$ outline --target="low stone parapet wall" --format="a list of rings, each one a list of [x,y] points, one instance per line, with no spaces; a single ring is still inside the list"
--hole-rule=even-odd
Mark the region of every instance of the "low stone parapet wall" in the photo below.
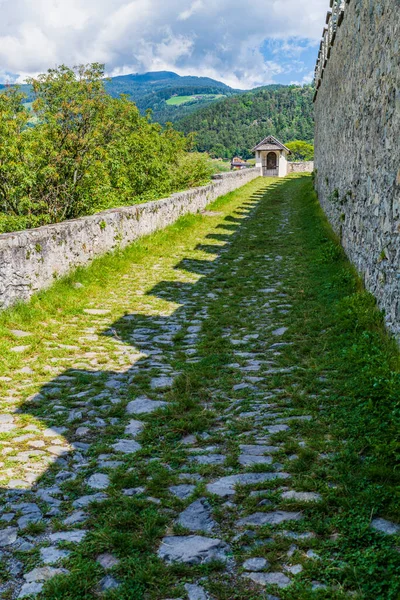
[[[314,171],[314,162],[312,161],[306,161],[304,162],[289,162],[288,165],[288,174],[293,173],[306,173],[306,172],[310,173]]]
[[[260,176],[260,169],[255,168],[236,172],[217,175],[209,185],[174,194],[166,199],[108,210],[94,215],[34,229],[0,235],[0,308],[3,309],[19,301],[26,301],[36,292],[49,286],[58,278],[66,275],[78,267],[87,265],[95,258],[117,249],[126,247],[140,237],[150,234],[171,224],[185,214],[199,212],[217,198],[233,191]]]

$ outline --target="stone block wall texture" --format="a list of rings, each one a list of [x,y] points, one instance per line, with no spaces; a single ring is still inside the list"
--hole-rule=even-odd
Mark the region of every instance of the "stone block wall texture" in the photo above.
[[[312,161],[306,161],[304,162],[288,162],[288,174],[293,173],[309,173],[313,172],[314,168],[314,162]]]
[[[365,280],[366,287],[376,296],[379,306],[385,311],[388,328],[400,337],[400,0],[351,0],[346,6],[343,21],[338,29],[315,101],[316,130],[315,145],[316,188],[323,208],[338,235],[347,254]]]
[[[19,301],[28,300],[34,293],[51,285],[56,279],[69,273],[79,266],[85,266],[95,258],[117,249],[125,247],[139,238],[174,223],[180,217],[189,213],[196,213],[202,210],[212,201],[242,186],[261,175],[260,169],[251,169],[217,175],[211,184],[175,194],[168,198],[157,201],[109,210],[91,216],[30,230],[0,235],[0,308],[3,309]]]

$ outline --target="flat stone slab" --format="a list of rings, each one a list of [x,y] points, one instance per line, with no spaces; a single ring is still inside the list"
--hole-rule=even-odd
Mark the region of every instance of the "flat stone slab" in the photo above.
[[[297,540],[302,540],[311,539],[315,538],[315,534],[311,532],[306,532],[300,533],[289,531],[280,531],[276,534],[290,539]]]
[[[177,521],[178,524],[193,532],[211,533],[214,528],[215,528],[216,524],[212,517],[210,505],[204,497],[191,504],[186,510],[182,512]]]
[[[320,494],[311,492],[298,492],[290,490],[282,493],[282,499],[292,500],[296,500],[302,502],[318,502],[322,500],[322,496]]]
[[[125,454],[133,454],[141,450],[142,446],[137,442],[133,440],[122,439],[111,446],[117,452]]]
[[[106,575],[99,583],[100,590],[104,592],[110,590],[118,588],[120,586],[120,582],[118,581],[113,577],[109,575]]]
[[[265,427],[265,429],[268,433],[272,434],[286,431],[290,430],[290,427],[287,425],[281,424],[277,424],[279,425],[273,425]]]
[[[14,424],[10,422],[11,423],[1,423],[0,426],[0,434],[3,433],[8,433],[12,431],[17,428],[17,425]]]
[[[140,397],[133,401],[128,404],[126,409],[128,414],[149,414],[161,408],[166,407],[168,403],[163,401],[155,401],[145,397]]]
[[[119,564],[121,562],[115,556],[109,553],[105,553],[100,555],[99,555],[96,560],[97,564],[98,563],[106,570],[110,569]]]
[[[186,584],[184,587],[188,594],[188,600],[209,600],[209,597],[205,591],[204,588],[198,585],[192,584]]]
[[[158,552],[158,556],[169,564],[180,563],[191,565],[195,565],[206,564],[215,561],[227,562],[230,549],[229,545],[222,540],[193,535],[195,536],[185,536],[167,537],[163,539],[161,546]]]
[[[196,462],[197,464],[204,465],[221,465],[225,463],[226,457],[225,455],[215,454],[210,454],[208,455],[202,455],[194,456],[190,457],[191,462]]]
[[[32,503],[23,503],[16,506],[16,508],[24,514],[18,520],[18,528],[22,529],[26,528],[29,524],[38,522],[42,520],[42,513],[40,509],[36,504]]]
[[[269,564],[267,560],[263,558],[250,558],[244,562],[243,567],[246,571],[255,572],[260,572],[266,570],[269,566]]]
[[[235,487],[238,485],[254,485],[279,479],[286,479],[290,478],[290,475],[286,473],[245,473],[243,474],[233,475],[221,478],[214,482],[207,485],[208,492],[223,497],[231,496],[235,494]]]
[[[142,486],[143,487],[131,488],[130,488],[122,490],[122,493],[126,496],[131,497],[143,494],[145,492],[146,488]]]
[[[283,417],[277,420],[278,423],[285,422],[300,421],[304,421],[309,422],[313,420],[313,417],[308,415],[303,415],[299,416],[293,416]]]
[[[253,514],[238,521],[236,525],[241,526],[248,525],[261,526],[269,524],[270,525],[278,525],[281,523],[288,521],[297,521],[302,519],[302,513],[300,512],[272,511],[267,513],[259,512]]]
[[[70,555],[70,551],[59,549],[54,546],[42,548],[41,547],[40,552],[41,561],[47,565],[52,565],[57,563],[57,562],[66,558]]]
[[[240,445],[240,449],[243,454],[247,455],[262,456],[266,454],[274,453],[279,452],[279,448],[275,446],[259,445]]]
[[[150,383],[150,387],[154,390],[166,389],[171,387],[174,381],[172,377],[162,376],[164,377],[161,377],[153,378]]]
[[[14,421],[14,416],[9,414],[1,414],[0,417],[0,422],[1,424],[6,423],[13,423]]]
[[[247,412],[243,412],[238,415],[238,417],[243,419],[256,417],[260,417],[260,413],[257,411],[249,411]]]
[[[83,540],[86,535],[87,531],[83,530],[74,530],[76,531],[62,532],[58,532],[50,535],[49,540],[54,543],[61,542],[79,543]]]
[[[102,309],[86,309],[85,308],[84,313],[88,315],[98,316],[102,316],[107,315],[111,312],[110,310]]]
[[[100,492],[96,494],[83,496],[75,500],[72,505],[75,508],[82,508],[86,507],[95,502],[99,502],[104,500],[107,499],[107,495]]]
[[[313,581],[312,583],[311,590],[314,591],[322,589],[325,590],[327,589],[327,585],[317,581]]]
[[[18,533],[18,529],[13,527],[9,527],[2,530],[0,530],[0,547],[5,547],[13,544],[16,542]]]
[[[291,580],[287,576],[282,573],[276,572],[272,573],[247,573],[242,576],[250,579],[257,584],[264,587],[270,585],[275,585],[280,588],[283,589],[287,588],[291,583]]]
[[[289,572],[293,575],[297,575],[301,573],[303,570],[303,566],[299,564],[297,565],[286,565],[284,566],[285,570]]]
[[[26,351],[31,347],[26,345],[22,345],[20,346],[16,346],[10,349],[11,352],[18,353],[22,353]]]
[[[45,566],[47,567],[42,567],[36,568],[31,571],[23,576],[27,583],[42,582],[47,581],[58,575],[69,573],[66,569],[56,568]]]
[[[233,391],[239,391],[250,388],[251,386],[247,383],[240,383],[242,384],[237,384],[232,387]]]
[[[382,518],[375,518],[371,523],[371,528],[381,533],[388,535],[394,535],[400,533],[400,525],[389,521]]]
[[[27,583],[22,586],[19,596],[17,597],[20,598],[25,598],[29,596],[35,596],[39,594],[42,590],[45,584],[41,583]]]
[[[87,481],[87,485],[93,489],[103,490],[107,488],[109,486],[110,482],[109,476],[105,474],[101,473],[97,473],[90,476]]]
[[[11,330],[10,331],[15,337],[19,338],[23,338],[28,337],[32,335],[31,333],[16,329]]]
[[[74,512],[65,519],[64,519],[63,523],[66,525],[73,525],[77,523],[81,523],[85,521],[88,517],[87,514],[82,511],[74,511]]]
[[[132,419],[128,424],[125,429],[125,435],[129,435],[133,437],[135,437],[140,434],[143,430],[145,425],[142,421],[137,421],[139,420]]]
[[[170,486],[169,490],[172,494],[182,500],[188,499],[194,492],[196,488],[196,486],[195,485],[187,484],[181,484],[183,485],[174,486]]]
[[[240,455],[238,459],[239,463],[243,466],[250,466],[259,465],[272,464],[273,460],[272,457],[268,456],[260,456],[244,454]]]
[[[282,327],[278,329],[277,329],[272,332],[272,335],[277,336],[281,336],[285,334],[288,329],[287,327]]]

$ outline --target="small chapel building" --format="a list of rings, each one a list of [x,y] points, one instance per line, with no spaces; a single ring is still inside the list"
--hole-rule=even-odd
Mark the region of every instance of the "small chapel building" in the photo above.
[[[285,177],[288,173],[288,157],[291,153],[289,149],[280,142],[273,136],[270,135],[263,140],[252,150],[256,155],[256,167],[262,168],[262,175],[266,177]]]

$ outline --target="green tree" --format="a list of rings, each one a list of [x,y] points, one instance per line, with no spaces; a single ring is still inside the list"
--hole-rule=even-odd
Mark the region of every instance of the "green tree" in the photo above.
[[[93,64],[72,68],[61,66],[29,81],[36,99],[32,105],[38,121],[34,127],[28,127],[29,113],[22,105],[23,97],[15,88],[0,95],[0,231],[29,227],[87,215],[104,209],[158,198],[193,185],[199,185],[209,180],[211,169],[207,156],[193,153],[193,136],[185,137],[170,126],[163,128],[158,124],[151,122],[150,115],[142,116],[136,106],[125,97],[112,98],[105,90],[103,65]]]
[[[13,87],[0,95],[0,207],[1,213],[12,214],[16,220],[29,210],[29,196],[27,191],[35,178],[32,146],[29,142],[28,135],[25,131],[29,117],[29,113],[23,106],[24,95]]]
[[[289,159],[291,161],[314,161],[314,146],[304,141],[298,140],[294,140],[294,141],[286,143],[286,145],[291,152]]]

